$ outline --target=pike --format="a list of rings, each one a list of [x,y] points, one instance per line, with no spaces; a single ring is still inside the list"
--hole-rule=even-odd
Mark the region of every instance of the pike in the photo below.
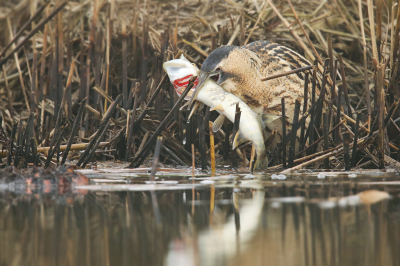
[[[253,111],[241,100],[232,94],[227,92],[212,79],[207,79],[203,84],[202,88],[198,93],[196,99],[198,101],[192,111],[191,116],[200,103],[200,102],[210,107],[211,111],[215,110],[221,114],[215,121],[213,130],[218,132],[226,118],[232,122],[234,122],[236,106],[238,103],[242,113],[239,126],[239,130],[233,139],[232,149],[234,149],[244,142],[249,140],[254,146],[256,151],[257,157],[255,169],[266,169],[268,162],[266,148],[264,143],[263,130],[265,125],[281,117],[280,116],[268,114],[258,114]],[[178,94],[186,87],[187,83],[191,76],[199,74],[199,69],[182,56],[181,58],[172,60],[164,63],[163,68],[168,75]],[[193,94],[195,87],[189,93],[190,99]]]

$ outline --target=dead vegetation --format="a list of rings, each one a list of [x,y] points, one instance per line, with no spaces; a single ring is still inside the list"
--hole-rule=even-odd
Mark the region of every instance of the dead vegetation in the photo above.
[[[191,144],[195,145],[199,166],[207,167],[209,148],[208,121],[216,119],[214,113],[204,109],[187,123],[188,114],[186,108],[180,111],[178,106],[171,112],[178,98],[163,72],[162,63],[184,53],[188,59],[199,66],[208,54],[215,48],[226,44],[243,45],[256,40],[265,39],[286,45],[301,53],[312,62],[316,59],[320,73],[324,72],[324,60],[330,58],[325,73],[327,77],[326,90],[332,92],[326,101],[327,124],[324,131],[321,114],[310,143],[317,141],[307,152],[296,152],[296,159],[292,156],[297,168],[307,166],[342,169],[346,166],[368,168],[398,167],[400,135],[399,122],[399,40],[400,14],[397,1],[372,0],[276,1],[173,1],[81,0],[16,1],[5,0],[0,8],[0,109],[2,120],[1,140],[3,164],[23,167],[33,163],[47,166],[60,163],[63,156],[83,167],[92,159],[118,159],[136,162],[130,166],[139,166],[154,148],[157,135],[164,136],[159,162],[171,165],[190,165],[192,160]],[[215,136],[215,148],[218,162],[227,161],[233,166],[248,164],[252,147],[248,145],[234,151],[230,150],[229,137],[233,126],[227,123]],[[279,147],[271,153],[270,165],[279,169],[282,157]],[[81,149],[87,149],[84,153],[73,150],[64,153],[60,145],[69,145],[75,148],[77,143],[82,143]],[[208,150],[202,153],[199,148],[206,145]],[[331,135],[323,140],[324,132]],[[339,71],[335,74],[335,60]],[[300,118],[305,114],[301,109]]]

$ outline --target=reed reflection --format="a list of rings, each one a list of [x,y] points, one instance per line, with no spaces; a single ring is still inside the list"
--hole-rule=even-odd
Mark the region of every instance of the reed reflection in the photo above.
[[[324,190],[319,191],[294,185],[289,187],[283,184],[272,187],[267,187],[263,190],[215,187],[213,193],[211,188],[194,190],[194,198],[191,189],[186,190],[153,192],[157,200],[160,216],[157,222],[151,192],[91,192],[83,195],[75,194],[62,195],[50,194],[25,195],[8,192],[0,196],[0,265],[266,265],[400,265],[400,256],[397,251],[400,244],[400,205],[399,199],[383,200],[371,205],[360,204],[340,206],[335,202],[326,200],[330,193],[324,195]],[[343,186],[338,194],[343,196],[356,193]],[[210,207],[210,198],[213,194],[215,205]]]

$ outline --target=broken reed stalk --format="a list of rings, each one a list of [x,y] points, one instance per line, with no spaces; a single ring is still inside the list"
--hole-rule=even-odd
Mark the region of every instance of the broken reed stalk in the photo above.
[[[126,24],[126,20],[124,18],[121,25],[122,29],[121,36],[122,34],[122,58],[123,62],[122,65],[123,69],[122,78],[122,82],[124,101],[123,107],[126,109],[129,107],[127,106],[128,100],[128,94],[127,75],[127,52],[126,54],[127,42]]]
[[[334,81],[334,62],[336,62],[336,61],[333,54],[332,39],[331,34],[327,34],[328,52],[328,56],[330,60],[329,61],[329,70],[330,76],[332,80],[333,83]],[[334,92],[335,90],[333,85],[331,88],[331,96],[333,99]]]
[[[93,146],[96,142],[98,138],[102,134],[112,115],[114,110],[115,110],[117,105],[119,104],[123,97],[120,93],[116,99],[113,104],[111,104],[103,118],[95,135],[92,139],[89,144],[86,148],[84,152],[81,156],[76,165],[79,167],[81,166],[86,157],[89,153]]]
[[[164,146],[163,144],[162,149],[165,151],[178,163],[183,166],[187,166],[187,164],[183,161],[165,145]]]
[[[337,101],[336,105],[337,109],[335,121],[336,125],[339,124],[340,120],[340,116],[341,112],[340,113],[341,108],[341,104],[342,90],[342,86],[339,86],[338,94],[337,97]],[[340,129],[341,128],[337,127],[335,132],[334,135],[334,141],[336,145],[338,145],[340,141]]]
[[[241,116],[241,111],[239,105],[239,103],[237,103],[236,106],[235,115],[235,119],[234,119],[232,135],[233,137],[234,138],[239,131],[240,120]]]
[[[336,60],[334,60],[334,67],[332,71],[332,75],[331,80],[332,78],[332,84],[330,94],[331,92],[331,98],[328,102],[328,110],[329,108],[328,115],[328,126],[330,126],[331,122],[331,118],[332,120],[332,125],[334,126],[338,123],[335,123],[335,118],[332,114],[332,110],[331,106],[332,106],[335,100],[335,94],[337,94],[335,89],[336,87],[337,69],[338,61]],[[333,65],[333,62],[332,63]]]
[[[193,87],[196,76],[192,76],[186,88],[178,100],[162,122],[161,123],[155,131],[151,137],[145,145],[140,153],[136,156],[128,167],[130,168],[139,167],[134,165],[140,160],[144,153],[154,142],[163,129],[174,115],[174,111],[179,108],[179,107],[181,103],[188,93],[192,87]]]
[[[340,64],[340,70],[342,81],[343,91],[347,108],[347,115],[351,117],[352,117],[352,115],[350,101],[347,84],[346,81],[346,77],[344,69],[344,65],[343,60],[341,55],[339,53],[338,57]]]
[[[192,177],[194,177],[195,169],[195,148],[193,142],[191,145],[192,162]]]
[[[58,150],[61,142],[62,136],[64,135],[65,131],[66,128],[61,129],[60,127],[60,130],[57,130],[57,135],[56,132],[53,136],[52,143],[54,139],[55,141],[54,146],[52,146],[50,147],[46,162],[45,163],[45,168],[48,168],[53,157],[55,152]]]
[[[37,166],[38,166],[39,161],[37,159],[37,153],[36,149],[35,140],[33,136],[31,139],[30,137],[30,144],[32,151],[31,149],[32,155],[32,161],[36,167]]]
[[[282,161],[283,169],[287,168],[286,167],[286,124],[285,105],[285,100],[283,96],[281,99],[282,118],[282,140],[281,144],[282,154]]]
[[[105,81],[105,90],[106,94],[110,95],[111,94],[112,96],[112,92],[109,92],[109,75],[110,57],[110,45],[111,34],[110,21],[111,20],[107,19],[106,36],[106,71],[105,76],[106,74]],[[107,101],[105,98],[104,103],[104,112],[106,112],[107,108]],[[123,93],[123,101],[125,96]]]
[[[210,143],[210,151],[211,169],[211,176],[215,176],[216,169],[214,168],[216,167],[215,160],[215,154],[214,139],[213,122],[209,121],[209,125]]]
[[[324,147],[324,151],[328,150],[329,148],[329,143],[328,139],[329,131],[329,120],[328,115],[329,114],[325,113],[323,115],[323,131]],[[329,158],[325,158],[324,163],[324,169],[329,169],[330,167],[329,162]]]
[[[364,78],[365,95],[367,102],[368,122],[368,129],[371,129],[371,116],[372,112],[370,94],[368,78],[367,52],[367,48],[365,35],[364,26],[363,16],[362,5],[362,0],[358,0],[358,11],[360,23],[360,29],[362,37],[363,55]],[[390,65],[390,69],[392,69],[392,65]]]
[[[309,76],[309,72],[308,70],[305,74],[304,93],[303,92],[304,97],[303,106],[303,116],[304,116],[307,110],[308,102],[308,90]],[[299,150],[300,150],[304,149],[305,143],[306,143],[304,133],[305,135],[305,127],[306,121],[304,120],[301,124],[301,129],[300,138],[299,142],[300,142],[299,146]]]
[[[14,162],[14,167],[18,167],[19,165],[19,156],[22,149],[21,143],[22,137],[22,120],[19,124],[18,131],[18,135],[16,143],[15,153]]]
[[[315,114],[314,109],[311,113],[310,111],[311,116],[307,131],[309,139],[309,145],[314,142],[314,132],[315,118]],[[316,87],[317,77],[317,68],[314,68],[313,72],[312,81],[312,94],[311,103],[313,107],[315,104]],[[312,153],[312,149],[307,152],[307,155],[310,155]],[[317,60],[315,60],[314,64],[317,64]]]
[[[295,147],[297,135],[297,129],[299,128],[298,124],[298,120],[300,111],[300,103],[297,99],[295,102],[294,116],[293,117],[292,127],[290,139],[289,150],[288,166],[289,168],[293,167],[293,163],[295,155]]]
[[[206,170],[207,168],[207,163],[206,144],[205,135],[204,120],[204,116],[201,114],[200,113],[197,117],[198,126],[199,138],[199,147],[201,163],[202,170]]]
[[[185,142],[184,146],[187,151],[190,152],[191,148],[192,140],[192,130],[193,118],[189,118],[189,114],[187,113],[186,112],[187,118],[186,117],[185,134],[185,139],[184,137]]]
[[[130,120],[130,126],[129,124],[130,129],[129,130],[129,134],[127,137],[127,146],[125,156],[125,161],[127,161],[132,149],[133,138],[134,124],[135,119],[136,115],[136,111],[140,96],[138,92],[138,83],[136,83],[135,88],[135,98],[132,110],[132,116]]]
[[[351,167],[350,162],[349,146],[350,142],[350,134],[348,132],[344,132],[346,133],[343,133],[343,149],[344,155],[345,171],[349,171]]]
[[[81,102],[80,105],[77,116],[76,115],[71,134],[69,138],[68,143],[66,147],[65,151],[63,154],[63,158],[61,162],[61,165],[65,164],[66,160],[72,144],[74,137],[76,134],[79,128],[79,126],[82,116],[84,105],[85,107],[86,100],[85,100]]]
[[[355,125],[354,138],[352,153],[352,157],[351,164],[352,167],[356,167],[357,161],[357,142],[359,135],[359,130],[360,114],[357,114],[356,123]]]
[[[32,80],[31,85],[30,104],[30,108],[32,111],[36,111],[37,101],[36,97],[37,93],[37,50],[34,50],[33,62],[32,67]]]
[[[157,169],[158,166],[161,149],[162,143],[162,139],[164,139],[160,136],[158,137],[157,137],[155,149],[151,171],[150,177],[150,181],[154,182],[155,180],[155,176]]]
[[[142,52],[141,73],[141,81],[140,98],[141,102],[144,102],[146,95],[146,89],[148,70],[148,48],[149,30],[148,19],[146,18],[147,19],[143,21],[142,40]]]
[[[8,166],[11,166],[12,160],[12,155],[14,148],[14,142],[17,129],[18,125],[18,121],[17,123],[14,123],[11,134],[10,141],[10,148],[8,152],[7,159],[8,157]]]
[[[377,95],[378,115],[378,131],[379,129],[378,138],[378,154],[379,166],[380,170],[385,168],[384,162],[385,150],[385,129],[384,125],[385,101],[385,95],[383,86],[384,74],[384,64],[379,64],[378,68],[376,71],[376,91]]]
[[[22,146],[25,146],[25,167],[27,166],[29,158],[28,159],[29,153],[30,142],[31,134],[33,137],[34,133],[34,113],[31,113],[27,121],[27,122],[24,135],[23,140]]]
[[[324,68],[321,89],[318,101],[319,103],[316,108],[315,111],[315,118],[314,125],[316,129],[319,129],[321,125],[322,116],[323,110],[323,106],[325,103],[326,86],[329,73],[329,59],[326,59],[324,63]],[[314,147],[313,152],[315,152],[317,147]]]
[[[89,102],[90,96],[90,90],[91,78],[90,71],[91,61],[89,55],[90,55],[90,51],[88,51],[86,66],[86,76],[85,74],[86,80],[86,90],[85,97],[87,100],[87,104],[90,104],[90,100]],[[85,127],[85,131],[87,131],[89,126],[89,122],[90,112],[86,112],[86,117],[85,115],[86,120]],[[90,50],[90,45],[89,48]]]

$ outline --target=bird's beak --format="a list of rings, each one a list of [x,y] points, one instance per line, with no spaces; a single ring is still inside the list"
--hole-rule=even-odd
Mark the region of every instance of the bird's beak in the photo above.
[[[191,107],[193,102],[196,98],[200,90],[204,83],[207,78],[209,78],[210,74],[211,73],[205,73],[201,72],[198,79],[198,83],[190,101],[188,106],[188,110],[190,110]]]

